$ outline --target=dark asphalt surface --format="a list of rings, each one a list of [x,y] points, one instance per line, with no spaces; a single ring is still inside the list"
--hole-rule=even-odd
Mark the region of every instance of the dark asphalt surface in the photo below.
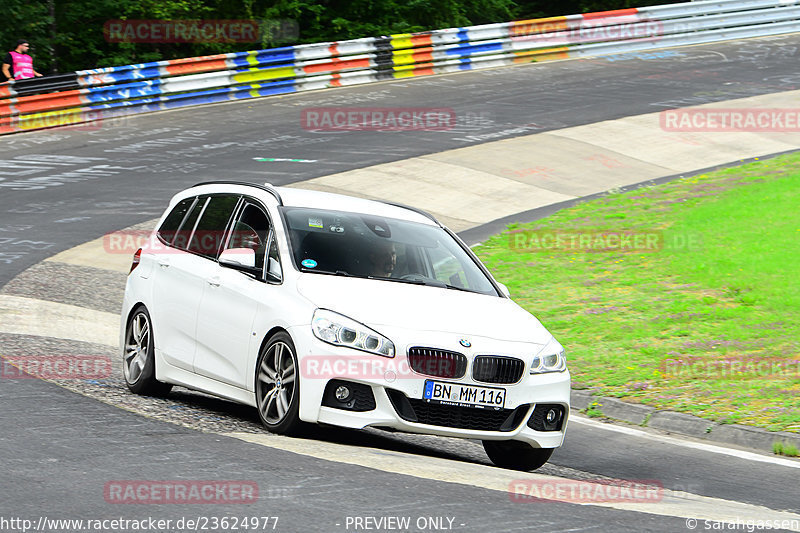
[[[798,35],[593,59],[537,64],[313,92],[132,117],[113,122],[0,137],[0,287],[19,272],[58,251],[159,215],[172,194],[196,182],[219,179],[285,184],[342,171],[505,138],[673,108],[800,88]],[[450,107],[459,119],[456,129],[437,132],[311,132],[301,127],[301,110],[311,107]],[[308,160],[314,162],[254,161],[258,157]]]
[[[381,472],[366,468],[311,458],[144,418],[35,379],[4,380],[0,389],[0,428],[0,459],[3,469],[1,516],[27,518],[36,523],[41,515],[54,519],[145,518],[149,516],[177,520],[182,517],[279,517],[277,532],[318,532],[355,531],[347,526],[347,517],[408,516],[415,522],[422,517],[453,517],[452,531],[483,532],[523,530],[554,531],[680,531],[686,520],[638,513],[556,503],[513,502],[506,493]],[[222,480],[257,483],[260,497],[256,503],[128,505],[106,502],[105,484],[127,480]]]
[[[310,93],[136,117],[95,129],[55,130],[0,137],[0,286],[49,255],[111,232],[160,215],[170,196],[187,185],[215,178],[284,184],[327,174],[483,142],[671,108],[800,88],[799,35],[780,38],[703,46],[661,52],[536,65]],[[2,463],[0,516],[39,516],[89,518],[116,516],[279,515],[285,531],[337,531],[335,521],[343,516],[396,513],[414,516],[453,516],[465,531],[535,530],[540,531],[686,531],[684,521],[582,506],[513,504],[501,493],[389,474],[300,456],[150,420],[34,380],[0,380],[0,459]],[[552,464],[612,478],[659,479],[669,488],[800,513],[796,470],[637,439],[573,424],[565,446],[553,456]],[[105,481],[123,479],[244,479],[257,481],[263,495],[272,487],[291,489],[280,497],[263,499],[252,506],[119,506],[105,503],[102,491]],[[326,106],[379,107],[399,106],[452,107],[461,125],[454,131],[418,133],[315,133],[302,129],[299,116],[304,108]],[[364,442],[420,453],[429,453],[393,434],[385,437],[364,436]],[[257,157],[314,160],[310,162],[256,162]],[[463,459],[472,457],[465,444]]]

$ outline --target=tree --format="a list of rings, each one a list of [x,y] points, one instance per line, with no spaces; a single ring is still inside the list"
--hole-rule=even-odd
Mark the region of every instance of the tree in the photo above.
[[[318,42],[415,32],[437,29],[656,4],[666,2],[654,0],[301,0],[4,0],[6,23],[0,27],[0,42],[10,50],[18,38],[28,38],[32,44],[35,65],[40,72],[81,70],[160,60]],[[256,19],[264,21],[264,27],[281,30],[262,32],[259,42],[241,43],[129,43],[109,42],[102,29],[109,20]]]

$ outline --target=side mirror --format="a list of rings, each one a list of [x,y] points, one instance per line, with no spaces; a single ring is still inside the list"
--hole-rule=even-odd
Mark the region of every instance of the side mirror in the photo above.
[[[278,282],[282,282],[282,272],[280,264],[275,258],[271,257],[268,259],[268,263],[267,280],[269,281]]]
[[[510,292],[508,288],[505,284],[498,282],[496,282],[500,289],[503,295],[509,298],[511,297]]]
[[[248,248],[234,248],[225,250],[220,254],[219,259],[220,265],[226,267],[256,275],[260,275],[261,269],[256,268],[255,263],[255,251]]]

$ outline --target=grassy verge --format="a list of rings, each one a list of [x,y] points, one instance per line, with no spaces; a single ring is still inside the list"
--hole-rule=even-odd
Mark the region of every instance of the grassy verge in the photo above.
[[[723,423],[742,423],[771,429],[800,432],[800,213],[800,154],[794,154],[589,201],[532,224],[514,225],[475,250],[499,280],[508,285],[515,300],[538,317],[566,347],[575,387],[597,387],[605,394],[661,408],[685,412]]]

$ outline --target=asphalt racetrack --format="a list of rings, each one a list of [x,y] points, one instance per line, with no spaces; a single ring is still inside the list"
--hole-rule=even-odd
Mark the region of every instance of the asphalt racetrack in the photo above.
[[[608,425],[577,417],[571,421],[566,443],[539,472],[543,480],[654,480],[666,489],[658,502],[602,505],[513,500],[505,488],[523,475],[491,467],[479,443],[366,430],[361,432],[322,428],[314,439],[286,439],[261,432],[255,411],[177,388],[166,401],[135,398],[123,389],[118,375],[104,384],[88,384],[78,392],[35,379],[0,379],[0,531],[21,531],[2,519],[42,519],[160,518],[174,521],[156,530],[183,531],[176,520],[189,517],[279,517],[274,531],[298,532],[375,531],[680,531],[719,529],[722,522],[761,520],[785,520],[777,529],[800,530],[799,461],[666,437],[654,431]],[[51,265],[37,270],[44,259],[111,232],[159,217],[173,193],[198,182],[222,179],[287,185],[330,174],[497,140],[676,108],[800,89],[800,35],[580,60],[536,64],[268,98],[145,115],[91,127],[47,130],[0,137],[0,288],[30,268],[24,296],[109,313],[119,308],[121,275],[87,269],[77,272]],[[445,107],[454,109],[460,124],[452,130],[435,132],[320,132],[303,129],[300,117],[303,108],[338,107]],[[103,493],[112,480],[210,480],[255,480],[260,492],[257,503],[201,505],[123,505],[110,503]],[[46,336],[0,333],[0,354],[86,353],[118,357],[112,346]],[[411,526],[394,527],[387,517],[407,517]],[[79,531],[75,524],[45,531]]]

